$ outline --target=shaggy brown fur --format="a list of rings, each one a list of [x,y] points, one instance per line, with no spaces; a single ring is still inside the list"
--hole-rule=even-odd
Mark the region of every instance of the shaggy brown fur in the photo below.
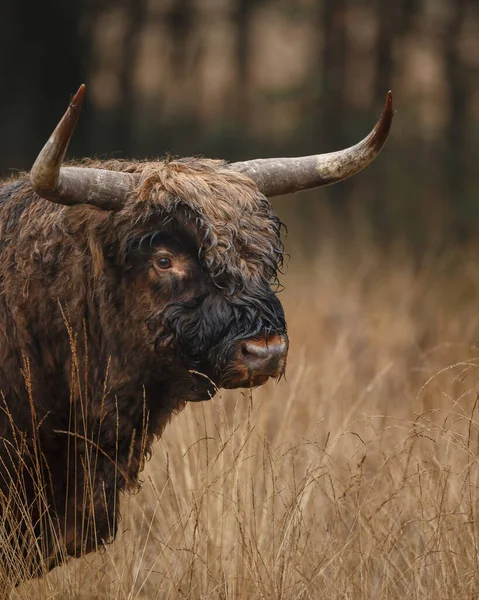
[[[52,567],[63,559],[58,553],[75,556],[92,550],[115,536],[118,522],[118,492],[138,486],[138,476],[155,435],[160,435],[171,415],[189,400],[207,399],[219,386],[235,387],[238,376],[234,359],[238,341],[266,332],[286,335],[283,311],[273,289],[282,255],[279,223],[268,202],[249,178],[231,170],[225,163],[200,158],[148,163],[109,161],[84,165],[140,173],[140,182],[120,212],[106,212],[89,206],[63,207],[39,198],[32,190],[27,175],[0,185],[0,387],[4,397],[0,421],[0,486],[4,507],[9,503],[11,513],[4,526],[24,554],[29,550],[22,540],[28,529],[25,516],[20,514],[22,503],[27,503],[41,551],[32,557],[28,575],[40,572],[43,559]],[[179,266],[176,274],[163,274],[157,264],[157,253],[168,251]]]

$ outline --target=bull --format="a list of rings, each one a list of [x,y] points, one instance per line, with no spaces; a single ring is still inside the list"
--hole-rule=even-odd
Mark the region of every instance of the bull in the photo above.
[[[275,288],[282,263],[281,225],[267,198],[338,182],[359,172],[377,156],[388,136],[393,114],[390,92],[379,121],[369,135],[353,147],[329,154],[297,158],[262,159],[233,163],[202,158],[168,159],[152,162],[112,160],[62,164],[78,118],[85,91],[82,85],[28,174],[17,176],[0,184],[0,456],[1,558],[4,572],[15,554],[22,557],[23,572],[13,574],[17,581],[40,574],[69,558],[91,552],[115,537],[119,516],[119,493],[139,486],[139,474],[156,435],[160,436],[171,416],[189,403],[209,399],[220,388],[250,388],[283,376],[288,348],[285,316]]]

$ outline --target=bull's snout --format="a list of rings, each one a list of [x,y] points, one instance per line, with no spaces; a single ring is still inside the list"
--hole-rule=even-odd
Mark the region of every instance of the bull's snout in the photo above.
[[[282,373],[287,353],[288,345],[286,339],[281,336],[277,335],[269,338],[246,340],[241,343],[240,348],[241,358],[243,363],[251,374],[263,376],[276,377]]]
[[[276,378],[282,375],[285,368],[288,349],[288,340],[286,336],[278,335],[274,335],[257,337],[241,341],[236,350],[236,357],[234,363],[234,374],[227,379],[229,380],[223,382],[223,387],[247,387],[261,385],[266,382],[269,378]]]

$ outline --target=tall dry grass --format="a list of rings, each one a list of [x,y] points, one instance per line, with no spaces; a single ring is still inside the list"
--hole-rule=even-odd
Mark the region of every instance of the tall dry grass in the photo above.
[[[191,405],[169,425],[143,475],[144,484],[140,494],[123,498],[120,535],[100,553],[76,560],[18,588],[11,598],[285,599],[289,600],[415,598],[473,598],[479,595],[479,458],[478,383],[479,352],[473,345],[479,334],[479,266],[473,249],[431,252],[415,262],[401,243],[386,253],[364,238],[359,245],[324,241],[314,260],[296,253],[285,278],[286,290],[282,295],[292,340],[286,380],[254,391],[222,393],[210,402]]]

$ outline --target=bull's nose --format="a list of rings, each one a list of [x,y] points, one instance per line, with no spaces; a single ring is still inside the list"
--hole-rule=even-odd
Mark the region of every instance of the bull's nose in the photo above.
[[[279,376],[283,373],[288,349],[288,342],[286,336],[274,335],[269,337],[247,340],[242,341],[240,348],[241,361],[248,370],[250,374],[257,376],[264,376],[275,377]]]

